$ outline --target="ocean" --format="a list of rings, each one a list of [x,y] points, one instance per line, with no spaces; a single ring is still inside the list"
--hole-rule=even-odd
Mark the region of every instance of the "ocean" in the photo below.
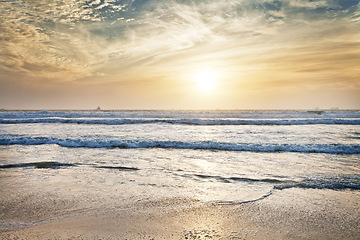
[[[286,189],[303,189],[360,192],[360,111],[355,111],[0,111],[0,173],[2,202],[13,202],[14,206],[5,206],[0,213],[4,229],[21,226],[27,219],[34,220],[35,212],[22,212],[21,207],[27,202],[36,208],[36,216],[42,221],[81,211],[116,208],[130,205],[135,202],[161,201],[165,199],[188,199],[197,203],[234,204],[259,201]],[[20,220],[12,225],[6,221],[7,217]],[[41,206],[48,206],[47,213],[42,213]]]

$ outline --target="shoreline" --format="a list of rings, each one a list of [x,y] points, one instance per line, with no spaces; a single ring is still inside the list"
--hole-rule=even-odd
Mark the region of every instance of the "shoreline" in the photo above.
[[[76,213],[72,216],[64,216],[49,221],[10,231],[0,232],[0,239],[360,239],[360,191],[342,191],[311,189],[293,189],[279,190],[270,196],[257,201],[235,204],[224,204],[193,202],[188,202],[177,199],[168,200],[161,202],[151,202],[134,204],[131,208],[124,209],[118,208],[101,209],[80,213]]]

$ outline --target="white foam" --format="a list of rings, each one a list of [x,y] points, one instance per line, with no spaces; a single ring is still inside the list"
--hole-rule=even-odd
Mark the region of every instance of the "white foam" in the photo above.
[[[89,140],[77,139],[63,139],[43,137],[23,137],[19,136],[3,135],[4,138],[0,139],[0,145],[31,145],[54,144],[64,147],[69,147],[74,148],[78,147],[93,148],[123,148],[127,149],[134,148],[142,148],[183,149],[206,150],[233,151],[264,152],[289,152],[318,153],[341,154],[360,154],[360,145],[354,144],[346,144],[348,145],[340,144],[308,144],[304,145],[296,144],[261,144],[239,143],[232,143],[208,141],[196,142],[168,141],[155,141],[150,140],[142,141],[131,141],[111,140],[93,139]]]
[[[48,118],[10,118],[0,119],[0,124],[15,124],[38,123],[57,123],[80,124],[94,124],[113,125],[136,124],[144,124],[163,123],[168,124],[191,125],[239,125],[303,125],[324,124],[333,125],[331,124],[350,125],[360,125],[360,119],[353,118],[347,119],[336,118],[332,119],[259,119],[169,119],[159,118],[155,119],[147,118],[142,119],[120,118],[70,118],[50,117]]]

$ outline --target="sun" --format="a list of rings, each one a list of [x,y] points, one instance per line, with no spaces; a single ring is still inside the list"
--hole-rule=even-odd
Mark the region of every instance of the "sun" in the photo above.
[[[201,91],[208,92],[214,90],[217,84],[218,77],[218,73],[216,71],[210,70],[203,70],[194,74],[193,79],[195,82],[197,86]]]

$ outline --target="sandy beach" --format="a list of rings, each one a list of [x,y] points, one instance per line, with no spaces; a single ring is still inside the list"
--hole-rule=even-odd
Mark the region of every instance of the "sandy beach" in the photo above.
[[[37,222],[30,219],[37,219],[35,209],[27,209],[34,214],[26,216],[29,221],[20,227],[10,226],[1,232],[1,239],[359,239],[360,235],[359,229],[360,225],[360,193],[352,191],[344,191],[300,189],[287,189],[276,192],[262,200],[247,203],[231,204],[205,203],[193,202],[183,199],[170,199],[158,202],[136,203],[132,206],[121,208],[83,210],[66,215],[62,215]],[[6,218],[6,214],[12,215],[11,211],[1,215]],[[50,214],[54,214],[52,209],[48,209]],[[11,216],[6,221],[11,224]],[[5,204],[3,200],[2,205],[3,209]]]
[[[360,117],[358,112],[328,112],[314,118],[313,113],[292,111],[274,112],[180,112],[176,111],[166,112],[84,112],[3,112],[3,121],[13,121],[1,125],[3,131],[0,148],[0,239],[175,239],[267,239],[360,239],[360,180],[359,171],[360,151],[358,125]]]
[[[242,239],[253,240],[360,240],[360,0],[145,0],[0,0],[0,240],[110,239],[131,240],[238,240]]]

